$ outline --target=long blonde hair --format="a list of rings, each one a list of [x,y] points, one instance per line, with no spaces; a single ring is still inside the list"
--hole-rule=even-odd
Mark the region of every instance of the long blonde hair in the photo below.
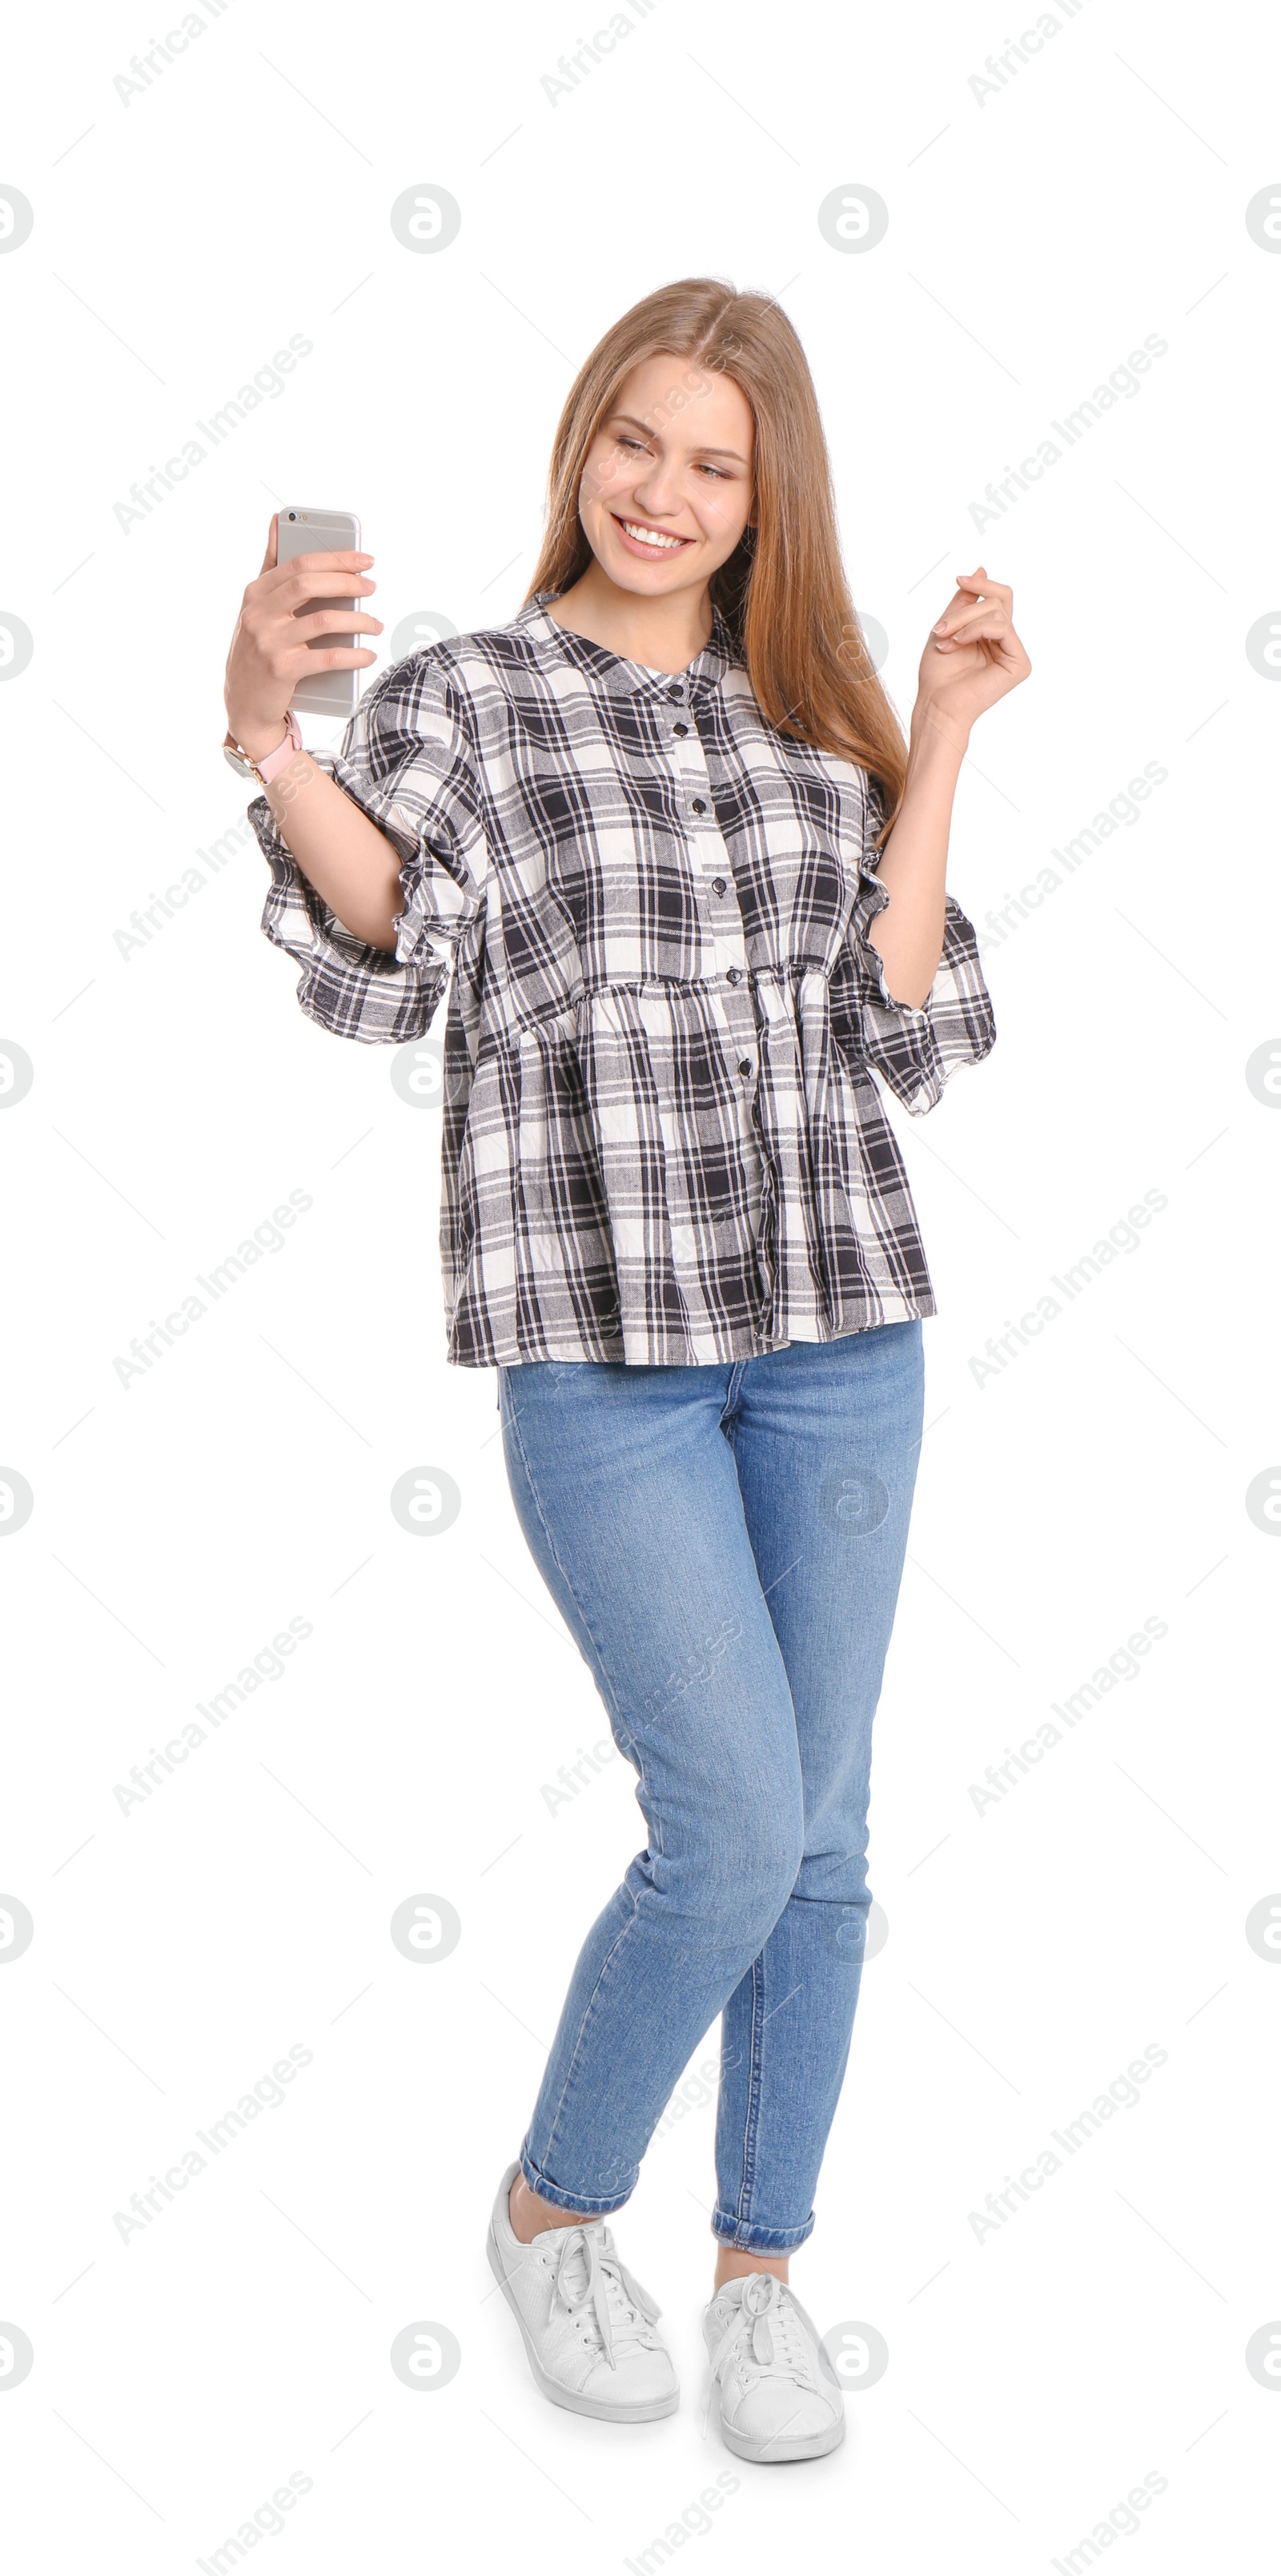
[[[560,416],[549,470],[547,529],[525,604],[539,593],[562,595],[585,572],[593,557],[578,512],[578,493],[588,452],[632,368],[661,352],[685,359],[694,391],[703,372],[722,372],[739,386],[755,419],[755,522],[711,580],[710,597],[726,621],[764,717],[776,729],[864,768],[878,786],[886,830],[902,798],[908,760],[898,721],[874,670],[854,610],[840,554],[828,451],[808,363],[792,325],[777,302],[707,277],[675,281],[639,301],[607,331],[580,369]]]

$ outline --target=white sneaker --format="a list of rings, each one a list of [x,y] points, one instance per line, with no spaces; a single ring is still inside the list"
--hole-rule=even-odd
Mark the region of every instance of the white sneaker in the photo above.
[[[520,2166],[514,2162],[503,2176],[493,2209],[487,2243],[488,2261],[519,2324],[535,2381],[549,2401],[575,2412],[617,2422],[646,2422],[675,2412],[680,2391],[671,2359],[654,2322],[660,2311],[619,2259],[605,2219],[545,2229],[526,2246],[515,2237],[509,2219],[509,2191]]]
[[[722,2436],[730,2450],[742,2458],[766,2464],[821,2456],[837,2447],[845,2435],[845,2417],[841,2388],[816,2329],[790,2288],[773,2274],[761,2272],[730,2280],[716,2293],[704,2316],[704,2333],[709,2349],[714,2390],[718,2390]]]

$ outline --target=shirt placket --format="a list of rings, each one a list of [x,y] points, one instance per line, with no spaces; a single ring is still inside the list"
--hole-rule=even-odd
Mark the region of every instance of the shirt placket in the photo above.
[[[722,1028],[727,1060],[734,1072],[738,1130],[746,1150],[760,1158],[752,1106],[759,1070],[759,1042],[750,987],[743,920],[728,848],[717,821],[706,759],[686,684],[673,682],[666,690],[668,747],[678,786],[679,802],[699,905],[703,942]]]

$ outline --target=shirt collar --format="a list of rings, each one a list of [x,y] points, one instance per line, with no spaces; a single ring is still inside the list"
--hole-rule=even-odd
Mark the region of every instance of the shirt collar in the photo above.
[[[714,689],[741,658],[735,649],[728,625],[721,611],[713,604],[711,636],[706,647],[683,672],[659,675],[560,625],[547,612],[557,593],[541,592],[520,613],[517,621],[533,638],[551,648],[615,698],[638,693],[660,698],[683,692],[701,694]]]

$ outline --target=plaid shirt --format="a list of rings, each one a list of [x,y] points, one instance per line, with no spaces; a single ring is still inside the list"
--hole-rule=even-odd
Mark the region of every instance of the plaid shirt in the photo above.
[[[949,893],[942,958],[924,1008],[892,1000],[867,929],[890,895],[873,871],[877,807],[861,770],[770,728],[718,614],[708,646],[681,675],[649,671],[555,624],[544,593],[504,626],[421,649],[384,672],[363,697],[337,752],[318,762],[388,837],[403,863],[395,955],[348,934],[293,862],[263,796],[248,809],[272,873],[262,928],[301,964],[300,1007],[331,1032],[386,1045],[421,1039],[445,993],[441,1243],[450,1361],[480,1367],[546,1359],[658,1364],[726,1362],[937,1311],[906,1175],[871,1072],[915,1115],[934,1106],[951,1071],[988,1054],[996,1029],[972,926]]]

